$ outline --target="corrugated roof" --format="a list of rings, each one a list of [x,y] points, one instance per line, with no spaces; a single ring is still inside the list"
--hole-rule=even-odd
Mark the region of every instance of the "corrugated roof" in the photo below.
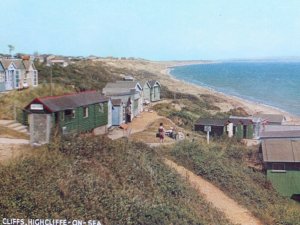
[[[262,143],[263,161],[266,162],[300,162],[300,141],[294,140],[293,140],[271,139],[273,140],[264,140]]]
[[[107,97],[103,95],[99,92],[93,91],[86,91],[88,92],[83,92],[72,94],[60,96],[54,96],[39,98],[37,98],[30,103],[27,107],[29,107],[30,104],[34,102],[39,102],[45,106],[49,111],[54,112],[77,108],[77,107],[89,105],[97,103],[105,102],[109,101],[109,97]]]

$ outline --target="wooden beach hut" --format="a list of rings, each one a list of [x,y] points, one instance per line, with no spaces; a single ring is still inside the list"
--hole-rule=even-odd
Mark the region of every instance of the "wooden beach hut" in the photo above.
[[[151,87],[148,81],[143,81],[142,80],[141,85],[143,89],[143,103],[145,104],[150,103],[151,99],[151,93],[150,95]]]
[[[123,105],[123,103],[121,99],[112,99],[112,125],[115,126],[119,126],[124,123],[126,122],[125,119],[125,109]]]
[[[254,124],[252,120],[253,119],[245,118],[225,118],[221,119],[217,118],[200,118],[194,125],[194,130],[197,131],[206,132],[205,127],[210,127],[211,131],[210,134],[214,136],[217,136],[226,135],[230,137],[234,136],[238,139],[252,139],[254,136]]]
[[[156,80],[150,80],[152,81],[148,81],[150,85],[150,101],[152,102],[159,101],[160,99],[161,87],[160,83]]]
[[[29,124],[32,143],[45,143],[49,142],[50,134],[54,130],[63,134],[87,132],[93,131],[96,134],[101,134],[106,133],[108,127],[110,126],[109,121],[111,121],[111,115],[109,112],[110,98],[102,95],[101,93],[94,91],[87,91],[78,93],[59,96],[53,96],[38,98],[35,99],[26,106],[25,109],[29,114]]]
[[[264,164],[264,168],[267,174],[267,179],[270,180],[275,189],[282,195],[285,196],[299,199],[300,195],[300,140],[276,139],[266,140],[262,141],[261,148],[262,155]]]

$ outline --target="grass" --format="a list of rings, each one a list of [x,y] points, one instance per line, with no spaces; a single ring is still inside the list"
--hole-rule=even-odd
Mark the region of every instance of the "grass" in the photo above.
[[[48,148],[44,146],[29,157],[25,157],[5,166],[0,166],[0,217],[36,218],[96,219],[105,224],[202,224],[230,224],[224,217],[224,215],[213,208],[196,194],[197,193],[165,165],[154,151],[143,143],[129,142],[125,140],[111,141],[103,137],[70,137],[65,140],[52,143]]]
[[[274,225],[275,224],[283,224],[300,225],[300,205],[290,200],[282,197],[273,189],[271,184],[266,179],[265,175],[261,172],[255,171],[247,166],[247,160],[255,151],[247,148],[235,141],[231,140],[220,141],[208,145],[203,142],[184,142],[177,145],[170,150],[169,156],[177,162],[213,183],[235,200],[250,210],[253,214],[259,218],[266,224]]]
[[[51,92],[51,89],[49,84],[41,84],[37,87],[19,91],[11,91],[7,93],[0,95],[0,102],[1,108],[0,115],[0,119],[14,119],[14,106],[15,106],[17,110],[17,114],[20,114],[22,109],[30,103],[33,99],[37,97],[50,96]],[[53,95],[61,95],[67,93],[75,92],[75,89],[70,86],[67,86],[59,84],[53,84],[53,87],[52,91]]]

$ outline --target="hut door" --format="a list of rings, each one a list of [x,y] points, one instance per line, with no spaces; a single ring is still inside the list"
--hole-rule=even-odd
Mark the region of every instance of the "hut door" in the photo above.
[[[245,125],[243,125],[243,138],[247,138],[247,126]]]

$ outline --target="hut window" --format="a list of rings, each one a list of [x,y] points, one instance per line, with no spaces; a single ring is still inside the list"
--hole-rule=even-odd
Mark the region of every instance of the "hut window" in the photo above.
[[[65,117],[70,118],[75,118],[75,110],[65,110],[64,115],[65,113]]]
[[[285,171],[285,164],[283,163],[272,163],[272,171],[276,171],[274,172],[279,171]]]
[[[99,103],[99,112],[104,113],[104,104],[103,103]]]
[[[83,107],[83,117],[86,118],[88,117],[88,107]]]

